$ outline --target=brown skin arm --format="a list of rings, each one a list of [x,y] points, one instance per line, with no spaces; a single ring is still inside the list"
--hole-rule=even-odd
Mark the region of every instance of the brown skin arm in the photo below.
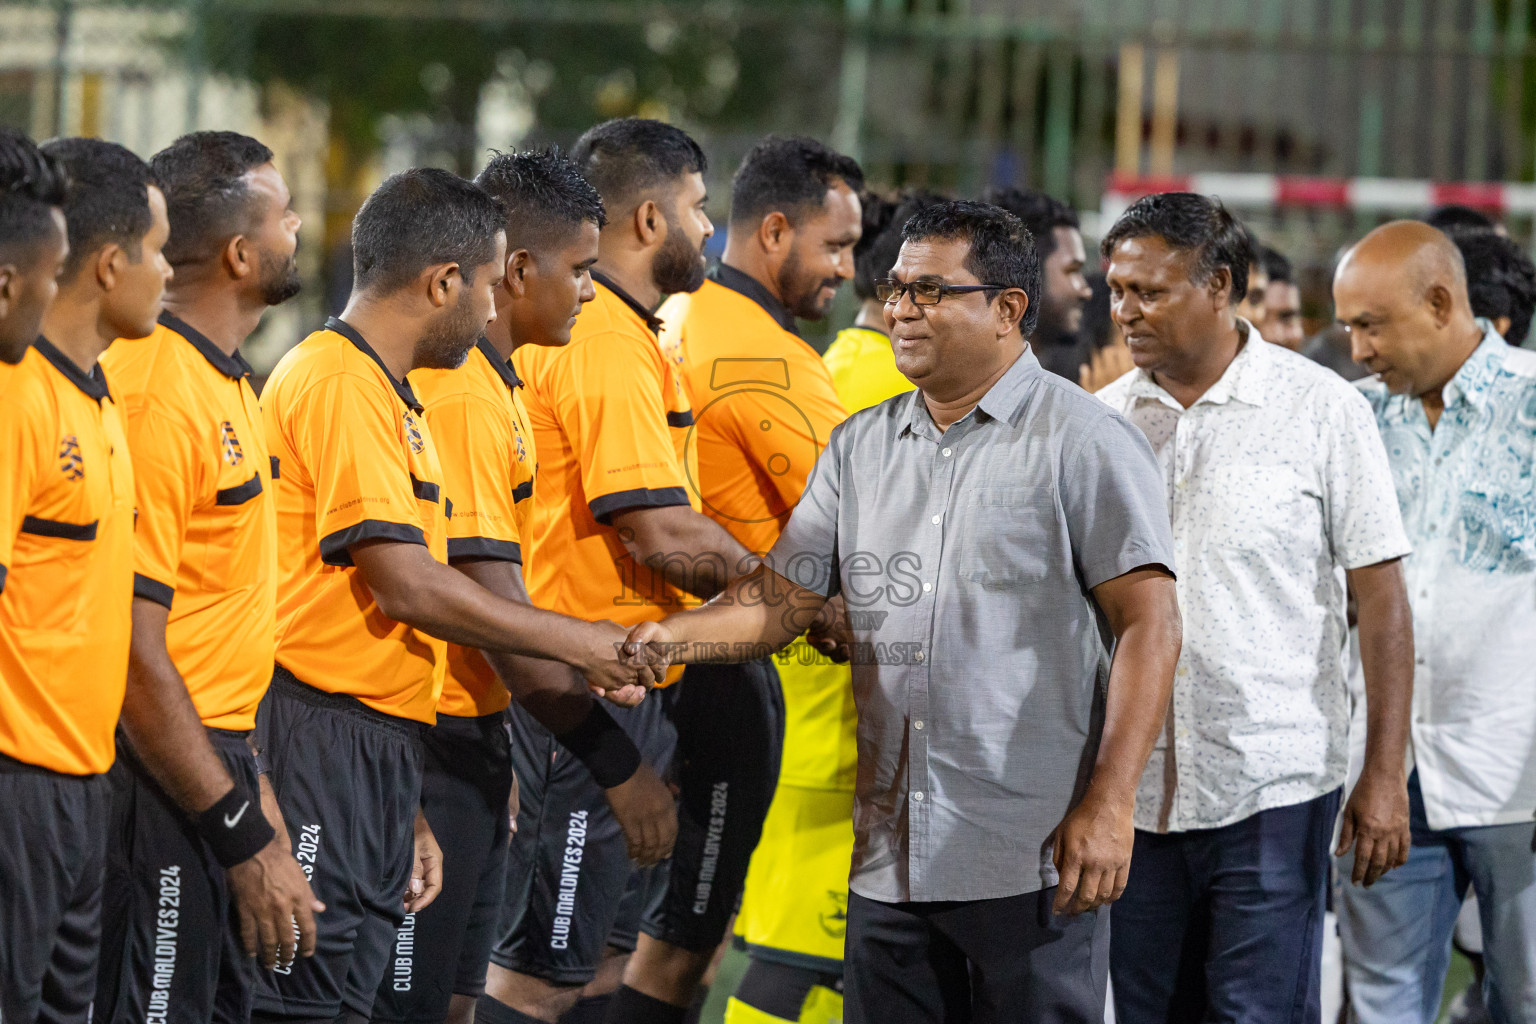
[[[1183,635],[1174,579],[1161,569],[1146,567],[1102,583],[1093,589],[1093,596],[1107,618],[1116,641],[1107,694],[1106,716],[1095,767],[1083,799],[1065,818],[1055,834],[1053,857],[1060,878],[1054,908],[1057,914],[1077,914],[1118,900],[1126,885],[1134,838],[1134,809],[1137,786],[1167,712]]]
[[[1366,691],[1367,729],[1364,768],[1343,809],[1339,842],[1335,854],[1341,856],[1355,847],[1352,883],[1370,886],[1386,872],[1406,863],[1411,844],[1405,765],[1413,687],[1413,642],[1411,613],[1399,559],[1347,571],[1349,587],[1356,597],[1360,648]]]
[[[660,572],[669,583],[685,592],[707,600],[720,592],[729,581],[755,562],[750,553],[729,533],[715,521],[685,505],[623,509],[613,513],[610,520],[629,553],[638,562]]]
[[[658,622],[639,623],[630,632],[625,654],[638,659],[646,646],[653,645],[673,663],[738,662],[780,651],[815,622],[829,598],[793,583],[762,564],[746,574],[732,581],[721,594],[697,608],[681,611]]]
[[[383,614],[441,639],[482,650],[552,659],[576,668],[592,684],[608,691],[638,684],[647,686],[664,678],[664,668],[623,666],[614,645],[624,639],[624,631],[615,624],[586,622],[510,600],[478,585],[468,576],[434,560],[424,545],[389,541],[365,541],[349,548],[353,561]]]
[[[151,775],[186,813],[194,816],[207,810],[234,789],[234,782],[211,745],[185,685],[170,656],[164,639],[169,609],[153,601],[135,597],[132,606],[132,632],[126,690],[120,723],[134,751]],[[314,898],[303,872],[293,857],[275,800],[269,805],[263,800],[263,811],[278,834],[253,857],[227,870],[245,951],[249,956],[260,956],[264,968],[291,963],[295,955],[313,956],[316,941],[314,915],[325,907]],[[293,933],[293,920],[300,926],[297,940]]]
[[[582,676],[566,665],[544,659],[494,652],[482,652],[518,704],[558,737],[583,722],[594,698]],[[630,856],[642,866],[649,866],[670,855],[677,831],[676,803],[670,791],[648,765],[642,763],[633,776],[619,785],[604,791],[627,840]],[[517,563],[497,560],[477,560],[456,563],[454,567],[486,590],[509,601],[532,607]],[[642,698],[645,690],[635,687],[629,697]]]

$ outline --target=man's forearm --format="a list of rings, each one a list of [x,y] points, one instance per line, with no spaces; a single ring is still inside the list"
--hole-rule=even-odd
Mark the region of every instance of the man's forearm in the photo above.
[[[828,598],[792,583],[762,564],[751,572],[733,581],[724,592],[703,605],[668,616],[662,623],[667,635],[670,661],[682,663],[711,663],[738,662],[763,657],[784,648],[809,627]]]
[[[434,560],[423,546],[391,542],[354,545],[350,553],[381,610],[387,616],[443,640],[484,650],[549,658],[586,669],[600,659],[617,657],[612,650],[604,651],[604,632],[594,624],[514,601],[486,589],[468,575]]]
[[[234,788],[234,781],[215,752],[186,687],[165,647],[166,608],[151,601],[137,598],[133,600],[133,629],[125,694],[120,723],[134,751],[151,775],[184,811],[194,816],[208,809]]]
[[[1350,572],[1350,581],[1357,598],[1360,652],[1365,683],[1367,726],[1365,764],[1369,770],[1403,771],[1411,717],[1414,655],[1411,614],[1399,562],[1394,561]]]
[[[757,561],[745,547],[715,521],[687,506],[626,510],[614,514],[612,522],[631,557],[659,574],[670,584],[688,594],[707,600],[722,592],[731,580],[750,571]]]
[[[1167,714],[1180,647],[1181,631],[1177,615],[1153,614],[1130,624],[1118,638],[1108,686],[1105,722],[1090,787],[1117,801],[1133,801],[1140,779]]]
[[[466,581],[459,583],[451,571],[436,572],[410,625],[452,643],[505,653],[527,655],[576,664],[592,644],[591,624],[554,612],[511,601]]]

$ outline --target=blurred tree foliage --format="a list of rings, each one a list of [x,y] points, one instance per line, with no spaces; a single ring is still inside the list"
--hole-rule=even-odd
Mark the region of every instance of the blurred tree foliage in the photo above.
[[[654,3],[616,3],[609,0],[485,0],[471,9],[473,20],[453,20],[428,13],[451,5],[380,3],[376,9],[333,14],[322,0],[296,14],[294,3],[265,4],[258,0],[204,0],[202,7],[205,52],[243,54],[241,71],[259,82],[282,81],[329,103],[332,134],[354,160],[367,159],[385,142],[379,130],[385,116],[427,115],[451,142],[448,148],[461,172],[475,166],[474,127],[483,85],[499,76],[533,105],[535,138],[565,139],[604,118],[636,114],[668,118],[708,130],[741,131],[766,121],[788,96],[812,86],[819,94],[828,82],[807,83],[797,56],[811,31],[825,44],[841,8],[841,0],[752,0],[746,4],[676,0]]]

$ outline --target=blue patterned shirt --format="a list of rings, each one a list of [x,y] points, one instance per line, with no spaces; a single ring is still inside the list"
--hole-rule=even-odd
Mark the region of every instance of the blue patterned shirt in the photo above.
[[[1388,454],[1399,503],[1414,550],[1405,565],[1414,622],[1416,657],[1411,750],[1432,829],[1528,822],[1536,808],[1536,475],[1536,352],[1509,347],[1487,321],[1478,321],[1486,333],[1480,345],[1443,389],[1444,410],[1433,431],[1418,397],[1390,394],[1378,380],[1358,385],[1373,406]]]

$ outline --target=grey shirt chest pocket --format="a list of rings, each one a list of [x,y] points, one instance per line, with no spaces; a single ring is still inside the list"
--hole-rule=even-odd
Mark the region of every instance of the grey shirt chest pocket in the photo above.
[[[1044,580],[1050,576],[1060,548],[1055,493],[1048,487],[1011,486],[974,488],[963,492],[951,506],[949,528],[946,532],[946,560],[955,566],[959,579],[990,589],[1001,589]]]

